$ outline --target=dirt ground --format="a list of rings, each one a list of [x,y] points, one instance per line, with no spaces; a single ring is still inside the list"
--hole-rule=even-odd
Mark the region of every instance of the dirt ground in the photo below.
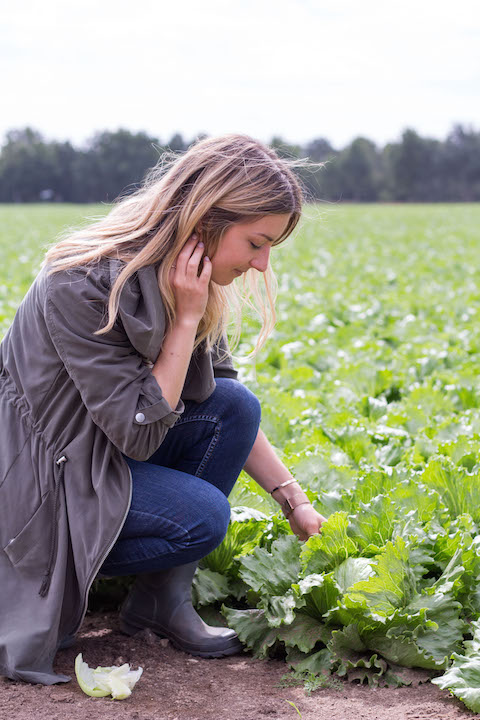
[[[147,720],[250,720],[300,718],[307,720],[455,720],[480,717],[470,712],[458,701],[429,683],[417,684],[425,676],[412,673],[413,685],[396,689],[381,688],[375,689],[339,681],[308,696],[301,687],[282,687],[282,678],[288,670],[284,662],[278,660],[258,661],[248,654],[215,660],[195,659],[173,648],[167,640],[161,640],[148,631],[130,639],[119,632],[116,613],[87,615],[74,648],[58,652],[55,669],[73,677],[70,683],[51,686],[31,685],[0,679],[0,720]],[[145,671],[129,699],[120,702],[109,698],[90,698],[81,691],[75,679],[74,660],[79,651],[90,666],[130,663],[134,669],[141,665]]]

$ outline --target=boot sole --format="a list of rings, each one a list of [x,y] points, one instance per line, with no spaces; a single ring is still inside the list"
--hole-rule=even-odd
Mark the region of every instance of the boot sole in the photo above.
[[[212,658],[219,658],[236,654],[243,652],[243,646],[237,638],[231,638],[236,641],[234,646],[212,651],[192,649],[183,645],[173,636],[165,632],[160,631],[150,626],[138,626],[133,624],[129,621],[120,618],[120,630],[125,634],[129,636],[134,636],[143,630],[148,628],[159,637],[168,639],[172,644],[176,648],[191,655],[207,659]]]

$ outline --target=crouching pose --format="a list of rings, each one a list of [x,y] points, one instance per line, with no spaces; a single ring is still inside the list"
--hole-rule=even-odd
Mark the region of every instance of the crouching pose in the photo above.
[[[73,641],[85,615],[89,589],[96,576],[138,575],[119,616],[122,630],[131,634],[147,627],[171,640],[179,649],[206,658],[238,653],[242,646],[233,630],[206,626],[191,605],[190,589],[197,562],[221,543],[229,521],[228,496],[242,468],[281,504],[293,530],[302,540],[319,531],[323,520],[275,453],[260,428],[260,407],[257,399],[236,377],[226,339],[227,316],[235,291],[240,296],[252,283],[254,296],[273,311],[270,251],[290,234],[300,217],[302,193],[289,164],[265,146],[245,136],[232,135],[200,141],[169,165],[152,170],[141,190],[119,201],[103,219],[61,240],[49,250],[0,347],[0,675],[46,685],[71,679],[53,671],[55,652]],[[267,292],[258,293],[258,272],[263,274]],[[263,337],[273,325],[264,322]]]

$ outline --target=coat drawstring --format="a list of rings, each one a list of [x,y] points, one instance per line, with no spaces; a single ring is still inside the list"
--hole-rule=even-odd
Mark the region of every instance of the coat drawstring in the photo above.
[[[64,479],[64,466],[67,461],[66,457],[62,456],[55,462],[60,469],[58,474],[55,478],[54,499],[53,524],[51,536],[50,551],[47,569],[45,574],[38,594],[43,598],[47,594],[50,586],[54,563],[58,544],[58,516],[60,489]]]

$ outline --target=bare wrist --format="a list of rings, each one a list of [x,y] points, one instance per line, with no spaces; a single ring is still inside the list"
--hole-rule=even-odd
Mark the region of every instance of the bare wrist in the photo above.
[[[183,329],[192,331],[196,333],[200,320],[201,319],[196,319],[191,317],[187,317],[177,316],[174,322],[174,327],[179,329]]]

